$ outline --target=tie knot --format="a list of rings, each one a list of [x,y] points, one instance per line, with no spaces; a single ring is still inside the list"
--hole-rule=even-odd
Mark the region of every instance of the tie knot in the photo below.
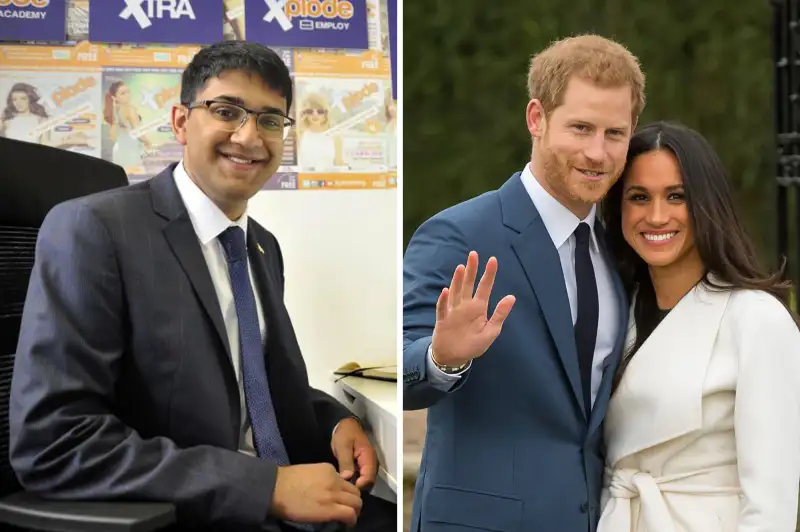
[[[574,232],[576,239],[576,247],[588,247],[590,235],[590,229],[588,224],[584,222],[580,222]]]
[[[228,262],[246,261],[247,257],[247,251],[244,231],[239,226],[232,226],[221,233],[218,238],[221,243]]]

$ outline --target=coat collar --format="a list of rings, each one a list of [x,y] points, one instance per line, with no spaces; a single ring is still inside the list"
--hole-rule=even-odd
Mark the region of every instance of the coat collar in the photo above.
[[[605,430],[614,437],[608,439],[608,462],[613,465],[623,458],[659,444],[682,436],[702,427],[703,387],[707,368],[723,315],[732,291],[712,288],[701,282],[686,294],[647,339],[628,365],[617,390],[611,399],[605,421]],[[631,304],[626,352],[635,342],[635,325]]]

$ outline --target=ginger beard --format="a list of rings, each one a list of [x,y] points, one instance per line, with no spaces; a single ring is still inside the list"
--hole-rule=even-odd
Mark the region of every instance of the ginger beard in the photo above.
[[[619,178],[624,166],[613,167],[613,161],[609,160],[605,165],[589,161],[579,155],[572,156],[559,154],[556,148],[551,147],[546,131],[536,149],[541,160],[545,181],[549,184],[549,188],[571,204],[591,205],[600,201]],[[589,170],[603,174],[599,178],[593,179],[583,174],[580,170]]]

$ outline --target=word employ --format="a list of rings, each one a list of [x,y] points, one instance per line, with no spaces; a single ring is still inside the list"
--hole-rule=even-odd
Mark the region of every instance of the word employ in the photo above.
[[[166,13],[173,20],[186,16],[193,20],[196,19],[193,8],[189,0],[123,0],[127,7],[119,14],[120,18],[127,20],[132,16],[142,29],[146,29],[152,25],[152,19],[163,19]],[[146,11],[142,4],[146,4],[147,9]]]
[[[293,27],[292,18],[312,18],[339,19],[350,20],[354,15],[354,7],[351,1],[345,0],[265,0],[268,10],[263,20],[269,22],[276,20],[284,31],[290,31]],[[346,29],[350,26],[348,22],[317,21],[317,22],[305,20],[300,22],[301,29]]]
[[[34,11],[26,10],[24,11],[10,10],[0,11],[0,18],[12,18],[34,20],[42,20],[46,19],[47,11]],[[49,5],[50,0],[0,0],[0,8],[5,7],[25,8],[29,7],[37,9],[43,9]]]

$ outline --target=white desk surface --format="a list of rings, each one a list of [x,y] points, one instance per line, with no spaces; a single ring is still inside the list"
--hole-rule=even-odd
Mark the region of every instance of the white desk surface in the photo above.
[[[354,395],[359,396],[376,405],[387,414],[391,416],[396,420],[398,416],[397,405],[397,383],[394,382],[363,378],[352,376],[341,379],[340,383],[345,390]]]

